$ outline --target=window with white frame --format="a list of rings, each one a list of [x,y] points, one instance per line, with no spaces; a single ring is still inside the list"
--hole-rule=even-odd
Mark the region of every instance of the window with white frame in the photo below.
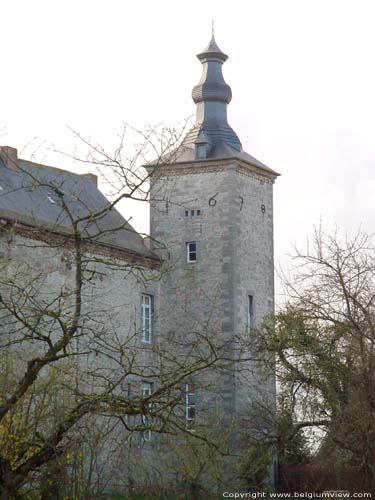
[[[248,295],[247,317],[247,321],[248,331],[251,332],[251,331],[254,327],[254,300],[252,295]]]
[[[142,398],[146,398],[152,395],[153,391],[153,385],[154,384],[146,382],[148,383],[143,383],[141,387],[141,394]],[[151,430],[147,429],[142,432],[142,440],[146,442],[151,441]],[[142,415],[142,424],[145,426],[149,424],[149,417],[146,415]]]
[[[195,241],[193,242],[187,242],[186,244],[186,248],[187,262],[189,263],[196,262],[197,260],[197,245]]]
[[[196,413],[196,399],[195,388],[192,383],[186,383],[185,386],[185,420],[187,429],[194,430],[194,425]]]
[[[144,342],[151,343],[152,339],[153,331],[153,311],[154,303],[153,296],[148,294],[142,294],[141,314],[141,318],[142,340]]]

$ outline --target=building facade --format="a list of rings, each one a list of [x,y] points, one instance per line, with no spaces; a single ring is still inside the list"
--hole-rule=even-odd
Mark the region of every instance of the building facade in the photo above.
[[[236,134],[227,122],[227,106],[231,99],[231,90],[223,78],[222,67],[227,58],[212,38],[206,49],[197,56],[203,66],[202,77],[191,93],[196,106],[196,122],[173,154],[146,167],[151,179],[150,206],[150,248],[97,189],[94,179],[20,160],[13,148],[2,147],[0,153],[0,215],[3,263],[2,272],[17,274],[22,270],[25,285],[48,269],[37,291],[48,290],[47,296],[58,292],[62,303],[69,294],[69,283],[76,268],[69,243],[78,234],[83,235],[89,244],[83,300],[86,334],[76,335],[77,354],[82,353],[80,379],[89,378],[94,387],[99,375],[106,384],[117,382],[116,390],[135,400],[149,398],[165,380],[159,377],[168,353],[174,356],[167,362],[180,374],[184,360],[192,364],[205,345],[221,353],[220,367],[189,374],[183,379],[182,401],[184,427],[192,434],[207,421],[214,425],[217,435],[228,433],[228,446],[235,455],[238,444],[236,432],[240,418],[257,399],[275,408],[275,382],[273,373],[243,353],[243,345],[251,345],[251,334],[274,307],[273,223],[273,184],[278,174],[245,152]],[[160,454],[165,452],[166,442],[151,430],[145,430],[132,446],[132,457],[162,471]],[[97,460],[96,478],[100,467],[112,486],[114,474],[104,456],[116,452],[116,444]],[[127,480],[142,477],[139,470],[128,471],[130,462],[128,457],[122,462],[120,475]],[[123,421],[125,429],[138,428],[147,417]],[[113,442],[118,445],[123,431],[115,430]],[[118,447],[118,453],[128,453],[127,443]],[[22,365],[26,367],[28,359],[26,355]]]
[[[187,332],[205,326],[219,339],[233,348],[233,360],[238,358],[237,347],[238,339],[250,338],[251,330],[260,326],[263,317],[274,310],[273,211],[273,185],[277,174],[244,151],[236,134],[227,122],[227,106],[231,99],[231,88],[225,83],[222,73],[222,65],[228,57],[219,49],[213,36],[206,49],[197,56],[203,66],[201,79],[193,89],[192,96],[196,106],[196,122],[168,163],[157,168],[151,190],[151,219],[150,232],[155,253],[159,242],[168,250],[162,254],[170,264],[170,271],[163,276],[160,292],[160,311],[164,330]],[[245,383],[244,377],[235,369],[224,376],[219,385],[221,397],[219,407],[224,408],[227,416],[240,412],[254,393],[247,383],[258,385],[256,367],[249,367],[252,374]],[[258,389],[269,394],[270,399],[275,399],[274,379],[271,374],[267,382],[259,382]]]

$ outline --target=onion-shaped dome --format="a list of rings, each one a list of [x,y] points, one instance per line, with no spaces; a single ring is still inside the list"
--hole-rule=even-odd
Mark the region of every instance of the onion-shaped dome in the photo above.
[[[196,122],[194,126],[188,133],[184,140],[184,144],[195,144],[202,131],[208,139],[212,147],[219,143],[224,143],[229,145],[238,151],[242,150],[241,144],[237,136],[227,122],[227,106],[230,102],[232,97],[231,87],[225,82],[222,72],[222,65],[229,57],[221,51],[213,35],[208,45],[197,57],[202,62],[202,75],[198,84],[193,88],[192,95],[193,100],[197,106],[196,117]]]

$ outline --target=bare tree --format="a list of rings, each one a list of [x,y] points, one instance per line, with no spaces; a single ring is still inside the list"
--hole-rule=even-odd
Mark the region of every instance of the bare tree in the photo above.
[[[159,137],[159,149],[154,145],[155,129],[142,133],[142,141],[130,159],[125,156],[123,134],[118,149],[111,155],[98,145],[80,138],[88,145],[88,156],[83,160],[98,169],[109,191],[110,200],[98,195],[91,178],[60,172],[15,158],[13,149],[2,148],[0,211],[2,261],[0,265],[0,355],[0,499],[14,498],[26,483],[30,485],[51,462],[58,460],[70,469],[69,451],[81,445],[85,438],[84,429],[96,415],[102,423],[114,418],[116,423],[111,446],[126,442],[126,436],[137,431],[144,440],[148,433],[190,433],[180,409],[184,399],[184,385],[196,374],[213,368],[225,354],[225,347],[213,343],[209,325],[199,331],[187,332],[163,343],[156,335],[153,341],[141,342],[146,327],[140,323],[138,303],[134,299],[143,291],[156,290],[164,266],[159,258],[146,248],[140,237],[115,209],[123,199],[148,200],[149,174],[140,168],[150,151],[157,156],[152,175],[164,166],[163,159],[174,148],[180,136],[164,129]],[[195,431],[194,438],[206,441],[207,437]],[[40,199],[48,207],[40,212]],[[141,389],[147,383],[150,390]],[[152,320],[157,324],[157,314]],[[12,201],[14,210],[9,210]]]
[[[258,337],[258,348],[276,356],[276,365],[280,388],[287,400],[292,422],[289,433],[289,439],[296,437],[301,429],[314,431],[312,437],[315,441],[315,450],[324,445],[331,455],[360,469],[362,487],[373,490],[375,486],[375,366],[374,348],[375,342],[375,249],[372,237],[361,233],[351,239],[341,239],[337,232],[327,235],[320,227],[314,234],[305,252],[297,251],[293,261],[295,265],[293,275],[284,279],[289,300],[279,313],[266,321],[265,330]]]

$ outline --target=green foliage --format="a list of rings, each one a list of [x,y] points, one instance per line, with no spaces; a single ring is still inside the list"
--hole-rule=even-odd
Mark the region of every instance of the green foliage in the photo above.
[[[295,265],[294,275],[284,283],[290,300],[283,309],[271,319],[266,321],[264,330],[258,340],[259,348],[268,353],[271,359],[275,358],[277,373],[287,411],[279,422],[280,436],[287,436],[286,441],[281,441],[280,457],[286,464],[303,463],[307,460],[306,448],[307,444],[302,429],[313,429],[315,441],[321,457],[334,458],[336,462],[357,467],[362,478],[361,489],[375,489],[375,393],[374,389],[375,371],[375,247],[372,238],[359,233],[353,240],[340,241],[338,234],[328,235],[319,230],[315,234],[305,253],[297,253],[294,259]]]
[[[271,446],[265,442],[252,440],[248,444],[248,446],[243,449],[241,460],[239,464],[239,475],[244,485],[247,490],[264,491],[267,485],[271,469],[273,454]]]
[[[277,417],[278,454],[278,461],[280,465],[295,465],[309,463],[312,457],[307,438],[302,429],[295,430],[295,427],[291,410],[287,407],[286,400],[280,402]]]

